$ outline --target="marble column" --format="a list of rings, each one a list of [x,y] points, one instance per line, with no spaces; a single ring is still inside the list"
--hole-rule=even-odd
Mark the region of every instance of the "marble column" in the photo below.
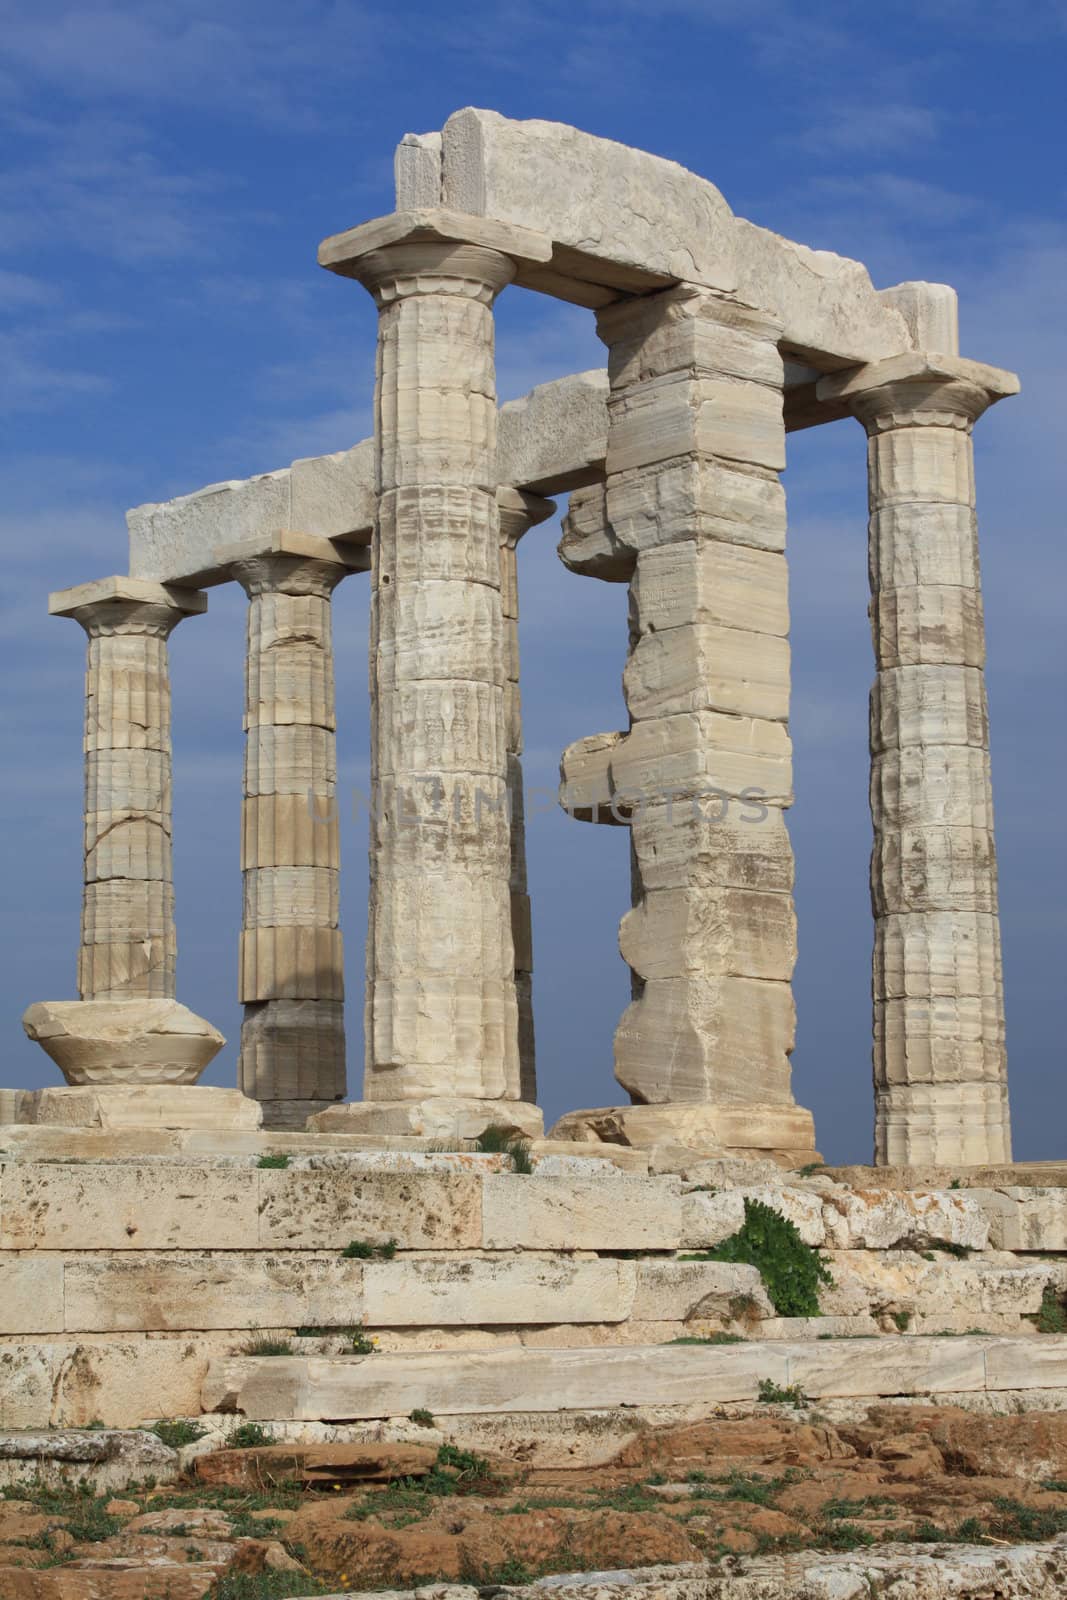
[[[784,496],[778,475],[784,465],[783,368],[773,318],[712,292],[682,287],[601,310],[597,327],[609,350],[610,393],[605,514],[610,527],[611,575],[627,549],[637,558],[631,582],[630,652],[622,681],[631,723],[628,734],[586,741],[563,768],[608,762],[613,820],[630,820],[633,864],[633,908],[622,921],[619,948],[633,972],[633,1000],[615,1035],[616,1076],[637,1106],[676,1106],[679,1126],[731,1146],[811,1152],[814,1136],[810,1114],[795,1106],[789,1077],[795,1014],[790,982],[796,955],[792,853],[783,815],[793,798],[788,725],[790,674]]]
[[[877,675],[871,697],[871,806],[874,834],[871,875],[875,933],[873,968],[875,1124],[875,1161],[880,1164],[1004,1162],[1011,1159],[1002,975],[984,665],[985,649],[975,510],[972,424],[992,402],[1018,391],[1015,375],[952,356],[917,354],[897,357],[820,380],[819,397],[846,402],[868,432],[871,616]]]
[[[514,274],[514,263],[502,249],[419,235],[422,225],[417,213],[412,236],[388,237],[406,226],[403,217],[375,223],[326,243],[319,255],[332,269],[363,281],[379,307],[376,431],[378,506],[372,568],[372,779],[377,800],[372,836],[367,972],[365,1102],[452,1102],[456,1129],[469,1129],[461,1108],[473,1105],[482,1122],[507,1120],[537,1132],[541,1116],[522,1113],[514,950],[511,922],[511,837],[507,812],[506,633],[501,591],[500,524],[496,497],[493,301]]]
[[[240,958],[240,998],[244,1006],[239,1073],[241,1090],[262,1102],[265,1126],[304,1127],[307,1117],[344,1098],[346,1088],[342,935],[339,923],[339,809],[336,788],[336,735],[331,596],[349,568],[327,539],[284,533],[257,553],[231,551],[230,571],[249,596],[247,625],[244,789],[241,848],[243,911]]]
[[[515,953],[515,982],[518,1019],[518,1040],[521,1101],[536,1102],[536,1067],[534,1022],[532,998],[533,948],[526,856],[523,764],[523,739],[519,655],[519,596],[517,552],[519,541],[530,528],[550,518],[556,509],[552,501],[511,488],[502,488],[496,492],[500,525],[500,575],[505,634],[505,660],[506,664],[505,709],[508,793],[510,810],[510,884],[512,933]]]
[[[181,618],[206,611],[206,595],[120,575],[51,595],[50,614],[73,617],[88,633],[85,710],[84,878],[77,983],[82,1001],[175,997],[176,945],[171,837],[171,747],[168,637]]]

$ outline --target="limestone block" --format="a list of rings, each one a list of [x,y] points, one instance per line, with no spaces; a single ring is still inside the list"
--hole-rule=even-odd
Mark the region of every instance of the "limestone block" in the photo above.
[[[990,1225],[990,1245],[996,1249],[1018,1251],[1067,1251],[1067,1190],[1058,1188],[1027,1188],[1009,1187],[1002,1190],[972,1189],[969,1194],[984,1210]]]
[[[683,800],[636,806],[631,819],[633,846],[640,865],[641,885],[650,897],[657,890],[732,888],[788,894],[794,881],[793,855],[782,810],[737,803]]]
[[[780,553],[785,549],[786,513],[784,489],[775,473],[755,472],[733,462],[690,455],[684,459],[613,475],[607,485],[607,516],[621,545],[640,551],[671,543],[714,539]]]
[[[478,1248],[482,1243],[481,1187],[477,1177],[463,1173],[418,1175],[417,1179],[402,1173],[369,1173],[354,1181],[344,1172],[308,1172],[266,1169],[254,1175],[259,1179],[258,1241],[261,1249],[340,1249],[356,1238],[380,1244],[394,1238],[402,1250]]]
[[[326,1104],[341,1098],[345,1091],[345,1033],[342,1001],[311,999],[278,999],[247,1006],[242,1024],[239,1073],[242,1090],[263,1102],[265,1123],[279,1127],[280,1101],[295,1101],[285,1125],[303,1129],[309,1116],[322,1110]]]
[[[887,1095],[887,1111],[893,1097],[917,1090],[916,1111],[924,1098],[931,1114],[943,1102],[951,1123],[961,1124],[962,1113],[952,1111],[952,1086],[970,1085],[975,1097],[970,1103],[972,1115],[980,1112],[986,1091],[996,1088],[1004,1073],[1004,1026],[995,997],[938,995],[874,1001],[874,1045]],[[995,1095],[978,1119],[984,1122],[995,1102],[1003,1111],[1002,1096]],[[907,1099],[900,1099],[898,1110],[903,1111]],[[989,1154],[971,1159],[990,1160]]]
[[[210,1344],[190,1338],[168,1340],[136,1338],[120,1340],[91,1337],[5,1342],[0,1346],[0,1368],[5,1376],[0,1386],[0,1428],[83,1428],[100,1421],[111,1427],[139,1427],[160,1417],[195,1417],[200,1411],[200,1394],[214,1352]]]
[[[244,1003],[275,999],[343,999],[343,948],[340,928],[320,926],[274,926],[242,929],[239,941],[240,984],[238,998]]]
[[[89,801],[87,817],[128,813],[132,816],[141,813],[169,817],[171,805],[171,777],[169,756],[160,750],[117,751],[113,749],[99,749],[85,753],[85,791]],[[94,822],[89,846],[94,849],[99,841],[100,826]]]
[[[405,135],[395,151],[394,164],[397,210],[439,207],[442,199],[442,137],[440,133],[410,134]]]
[[[243,924],[245,928],[264,928],[325,926],[336,927],[339,920],[340,902],[339,871],[326,867],[287,865],[260,866],[243,872]]]
[[[782,554],[724,541],[691,539],[643,550],[631,591],[633,620],[642,635],[697,623],[762,635],[787,636],[789,628],[787,564]]]
[[[784,383],[784,363],[777,344],[779,330],[773,318],[758,309],[699,290],[689,281],[663,293],[619,300],[598,313],[598,333],[609,349],[608,374],[613,394],[656,378],[686,373],[692,377],[731,378],[743,383],[757,382],[780,392]]]
[[[699,889],[677,888],[650,891],[620,922],[619,947],[623,958],[642,979],[674,979],[690,973],[708,978],[731,976],[789,980],[796,961],[796,919],[791,895],[743,888],[714,888],[702,885]]]
[[[937,910],[995,914],[997,910],[996,858],[993,831],[985,828],[924,826],[909,828],[886,825],[876,834],[871,863],[872,900],[876,915]]]
[[[64,1261],[59,1255],[4,1253],[0,1258],[0,1334],[61,1333],[64,1328]]]
[[[393,584],[479,583],[491,589],[500,587],[499,525],[492,496],[463,484],[403,486],[383,494],[379,504],[378,591]],[[432,589],[426,592],[431,599],[441,591]]]
[[[193,1084],[226,1041],[215,1028],[172,999],[118,1000],[39,1002],[31,1005],[23,1015],[24,1030],[58,1064],[68,1084]]]
[[[0,1436],[0,1485],[43,1483],[58,1488],[82,1483],[91,1484],[94,1494],[124,1489],[152,1477],[157,1482],[171,1482],[179,1475],[180,1457],[154,1434],[140,1429],[125,1431],[97,1428],[78,1430],[17,1431]]]
[[[65,1129],[88,1129],[119,1133],[127,1129],[158,1129],[255,1131],[261,1124],[260,1106],[236,1090],[196,1085],[149,1082],[47,1087],[26,1093],[23,1109],[25,1122]]]
[[[453,209],[541,230],[554,241],[553,266],[559,273],[625,290],[647,286],[650,273],[665,282],[679,278],[721,289],[733,289],[732,213],[717,188],[674,163],[557,123],[532,120],[516,122],[489,111],[467,108],[452,115],[443,128],[444,204]]]
[[[132,1164],[6,1164],[0,1175],[0,1249],[53,1250],[242,1249],[257,1237],[259,1178],[266,1175],[252,1169],[193,1165]]]
[[[881,668],[918,664],[984,666],[985,639],[981,592],[973,589],[926,583],[898,588],[879,588],[872,605],[872,627],[876,655]]]
[[[621,545],[607,516],[605,483],[601,482],[571,492],[568,510],[561,523],[562,535],[557,550],[560,559],[571,572],[612,582],[625,582],[630,580],[634,571],[635,560],[634,551]]]
[[[368,1101],[420,1100],[426,1097],[476,1099],[488,1104],[519,1098],[518,1010],[512,969],[507,977],[491,979],[446,975],[405,975],[389,979],[376,975],[367,1008],[375,1063],[365,1072],[364,1095]],[[510,948],[510,907],[506,919],[500,919],[498,947]],[[459,1048],[451,1053],[443,1022],[453,1018]],[[396,1066],[403,1063],[402,1079]]]
[[[338,869],[340,860],[339,839],[339,802],[329,786],[323,784],[319,794],[270,793],[246,796],[242,802],[241,867],[313,867]]]
[[[380,777],[436,774],[443,778],[458,772],[469,782],[471,775],[499,777],[506,763],[506,750],[502,683],[418,680],[392,686],[382,685],[377,692],[380,730],[378,752]]]
[[[744,798],[746,807],[740,820],[758,820],[766,806],[787,806],[793,804],[791,743],[784,723],[714,712],[696,713],[638,721],[610,755],[612,789],[619,795],[655,803],[672,794],[680,798],[690,795],[707,796],[714,816],[721,810],[721,796]]]
[[[1046,1389],[1060,1387],[1067,1381],[1067,1337],[1051,1335],[1040,1339],[1030,1340],[991,1340],[985,1351],[986,1387],[990,1389]]]
[[[561,756],[560,769],[561,783],[560,802],[569,815],[577,819],[608,823],[625,821],[629,811],[616,803],[613,807],[612,762],[615,751],[626,736],[618,731],[588,736],[568,746]]]
[[[553,495],[602,479],[607,445],[607,373],[600,367],[537,386],[521,399],[508,401],[498,409],[497,461],[499,482],[540,494]]]
[[[783,340],[797,353],[832,354],[848,362],[871,360],[907,349],[912,342],[901,309],[889,304],[875,291],[866,268],[860,263],[824,250],[814,250],[736,217],[732,234],[738,296],[748,304],[764,308],[783,324]]]
[[[161,504],[146,503],[126,513],[130,536],[130,572],[135,576],[173,582],[191,582],[213,566],[214,551],[219,545],[245,541],[267,532],[289,526],[290,485],[288,471],[281,470],[246,480],[217,483]]]
[[[636,1291],[630,1316],[635,1321],[667,1320],[684,1323],[707,1318],[719,1322],[736,1320],[739,1314],[738,1302],[744,1299],[748,1316],[770,1317],[774,1313],[757,1268],[733,1263],[646,1259],[638,1262]]]
[[[373,440],[367,439],[346,451],[294,461],[288,470],[290,495],[287,528],[329,539],[352,539],[356,542],[368,541],[375,517]]]
[[[511,939],[511,900],[507,881],[478,882],[477,858],[439,865],[424,854],[423,873],[413,869],[397,871],[391,862],[379,872],[379,882],[388,881],[388,897],[379,892],[375,909],[375,946],[378,952],[387,952],[388,972],[393,979],[404,977],[431,984],[438,977],[486,982],[511,979],[516,964]],[[374,1059],[389,1060],[375,1053]]]
[[[989,751],[966,745],[931,746],[915,745],[886,751],[872,760],[870,794],[875,823],[889,830],[927,830],[943,827],[992,831],[993,813],[991,800]]]
[[[1003,1046],[992,1043],[983,1048],[982,1059],[991,1076],[987,1081],[893,1084],[876,1090],[876,1159],[880,1164],[917,1165],[930,1162],[954,1167],[1010,1161],[1011,1153],[1006,1082],[1003,1077]]]
[[[251,727],[246,736],[244,767],[244,793],[246,797],[288,795],[296,797],[306,806],[309,794],[329,796],[334,793],[337,779],[335,737],[330,729],[304,725],[285,726],[265,724]]]
[[[906,325],[911,343],[916,350],[940,352],[947,355],[959,355],[958,310],[957,291],[949,285],[919,281],[910,281],[877,291],[877,299],[900,314]]]
[[[608,399],[609,427],[606,467],[609,476],[696,454],[777,470],[785,468],[785,433],[781,392],[759,383],[672,375],[648,381]],[[614,507],[609,493],[609,513],[614,523]]]
[[[109,1257],[98,1252],[83,1257],[65,1256],[65,1327],[68,1332],[99,1332],[279,1328],[326,1325],[349,1326],[363,1321],[362,1262],[344,1259],[338,1252],[213,1250],[190,1253],[174,1250],[155,1253],[140,1251]],[[31,1332],[32,1322],[17,1331]]]
[[[874,510],[870,520],[870,568],[872,587],[893,589],[916,585],[953,585],[973,591],[980,587],[976,520],[972,508],[954,503],[906,502]]]
[[[675,1179],[644,1179],[619,1174],[606,1181],[600,1177],[532,1182],[519,1175],[487,1176],[483,1186],[484,1245],[485,1249],[636,1250],[675,1250],[680,1244],[683,1201]]]
[[[431,1410],[435,1416],[514,1411],[551,1411],[615,1406],[688,1404],[696,1400],[754,1399],[760,1377],[785,1383],[790,1362],[780,1350],[758,1345],[727,1347],[635,1347],[547,1350],[530,1349],[379,1357],[342,1361],[284,1358],[255,1363],[236,1390],[236,1403],[249,1419],[406,1416],[416,1405]],[[220,1384],[213,1371],[203,1390],[208,1405]]]
[[[562,1323],[619,1323],[630,1315],[634,1300],[635,1268],[633,1262],[516,1256],[468,1260],[402,1260],[366,1263],[363,1280],[365,1321],[371,1327],[520,1325]]]
[[[887,1250],[904,1246],[919,1251],[940,1240],[979,1251],[987,1248],[990,1236],[989,1220],[978,1202],[970,1192],[913,1193],[905,1191],[865,1190],[837,1187],[822,1200],[827,1242],[837,1249]]]
[[[810,1113],[790,1103],[774,1105],[749,1101],[727,1102],[678,1101],[581,1110],[568,1113],[552,1128],[552,1138],[577,1142],[585,1153],[590,1141],[604,1140],[603,1153],[610,1153],[616,1145],[656,1154],[670,1145],[680,1161],[693,1172],[703,1171],[708,1154],[718,1157],[726,1150],[746,1151],[746,1159],[728,1163],[733,1176],[721,1181],[727,1189],[751,1176],[762,1177],[769,1163],[747,1158],[759,1150],[813,1153],[814,1132]],[[663,1170],[676,1173],[679,1168],[676,1160]]]
[[[714,1101],[744,1103],[758,1082],[762,1102],[786,1106],[791,1103],[788,1058],[795,1040],[795,1010],[789,983],[736,976],[708,978],[690,977],[649,979],[641,995],[624,1014],[615,1035],[615,1070],[618,1081],[641,1102]]]
[[[969,435],[957,427],[894,427],[870,437],[868,447],[869,472],[874,491],[872,498],[879,507],[911,502],[940,503],[973,507],[975,498],[972,454]]]
[[[994,997],[1000,985],[1000,948],[997,918],[989,913],[932,909],[917,913],[892,913],[881,920],[875,956],[876,994],[893,997]]]
[[[502,684],[506,679],[499,591],[479,582],[424,580],[395,587],[395,604],[387,613],[379,597],[376,668],[379,680],[384,685],[428,679],[465,679]]]
[[[919,745],[970,745],[988,751],[988,712],[983,673],[974,667],[924,666],[904,666],[879,673],[871,695],[871,748],[873,753]]]
[[[892,1339],[800,1344],[788,1346],[790,1380],[810,1395],[934,1394],[946,1391],[983,1390],[986,1386],[986,1359],[990,1342],[976,1338],[944,1339],[915,1337],[902,1342]]]
[[[332,1107],[311,1118],[310,1131],[320,1134],[336,1134],[400,1136],[409,1135],[437,1140],[452,1139],[459,1141],[475,1140],[488,1126],[499,1126],[528,1138],[538,1139],[543,1131],[543,1114],[536,1106],[520,1101],[428,1096],[407,1101],[367,1100]]]
[[[785,722],[789,711],[790,663],[789,647],[786,639],[710,623],[697,623],[644,634],[637,642],[624,670],[623,683],[628,709],[635,720],[707,711]]]

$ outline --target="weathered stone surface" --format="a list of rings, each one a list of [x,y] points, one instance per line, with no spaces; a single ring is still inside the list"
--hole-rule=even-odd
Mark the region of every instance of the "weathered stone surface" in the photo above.
[[[258,1240],[260,1248],[311,1249],[342,1249],[355,1238],[381,1244],[394,1238],[402,1249],[443,1249],[478,1248],[482,1243],[482,1186],[476,1177],[464,1173],[409,1176],[401,1173],[366,1174],[354,1183],[342,1172],[266,1170],[250,1175],[258,1179]]]
[[[926,1249],[933,1243],[946,1242],[974,1250],[984,1250],[990,1242],[990,1222],[974,1193],[950,1192],[919,1194],[885,1191],[861,1191],[840,1187],[826,1194],[823,1204],[827,1243],[839,1249],[887,1250],[904,1245],[913,1249]]]
[[[106,1083],[101,1085],[53,1086],[25,1093],[19,1119],[25,1123],[60,1130],[98,1130],[115,1135],[134,1130],[208,1131],[224,1138],[226,1133],[254,1133],[261,1126],[262,1108],[237,1090],[200,1085]]]
[[[59,1066],[69,1085],[193,1084],[226,1041],[213,1026],[171,998],[36,1002],[23,1015],[23,1028]]]
[[[681,1194],[678,1185],[670,1179],[648,1180],[619,1175],[605,1181],[599,1177],[536,1183],[521,1175],[488,1176],[483,1183],[484,1246],[488,1249],[647,1249],[678,1249],[681,1231]]]
[[[406,1327],[411,1326],[446,1327],[466,1325],[621,1322],[633,1313],[636,1268],[632,1262],[508,1257],[495,1259],[371,1262],[364,1267],[362,1296],[368,1326]]]
[[[23,1165],[8,1163],[0,1171],[0,1249],[61,1250],[247,1248],[258,1234],[259,1181],[264,1177],[285,1178],[286,1173],[261,1173],[251,1169],[165,1164],[55,1164]]]
[[[95,1429],[83,1431],[51,1429],[43,1432],[23,1431],[0,1434],[0,1483],[21,1482],[23,1477],[47,1483],[91,1481],[95,1494],[123,1488],[151,1476],[161,1483],[171,1481],[179,1474],[178,1454],[151,1432],[136,1430]]]
[[[990,1224],[989,1243],[995,1249],[1018,1251],[1067,1251],[1067,1190],[1056,1188],[1029,1188],[1009,1187],[1002,1190],[973,1189],[968,1196],[981,1206]]]
[[[64,1330],[64,1263],[61,1256],[0,1252],[0,1334],[52,1333]],[[0,1442],[0,1455],[4,1448]]]
[[[652,1150],[670,1140],[688,1155],[681,1158],[683,1166],[691,1166],[703,1156],[726,1150],[753,1153],[760,1151],[813,1150],[814,1131],[810,1113],[789,1104],[743,1102],[710,1104],[699,1100],[678,1100],[657,1104],[599,1108],[569,1112],[552,1127],[551,1138],[577,1141],[584,1153],[588,1141],[605,1140],[607,1150],[614,1144]],[[664,1170],[680,1170],[675,1164]]]
[[[309,1130],[329,1134],[352,1134],[409,1135],[432,1139],[474,1140],[490,1126],[501,1127],[527,1138],[538,1138],[543,1131],[543,1115],[538,1107],[518,1100],[486,1100],[428,1095],[418,1100],[388,1101],[361,1101],[330,1107],[309,1119]]]

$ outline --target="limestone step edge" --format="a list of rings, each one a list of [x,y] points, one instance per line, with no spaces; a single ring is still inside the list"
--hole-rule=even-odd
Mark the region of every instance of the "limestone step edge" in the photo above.
[[[440,1416],[487,1413],[552,1412],[618,1407],[757,1401],[764,1381],[782,1390],[797,1389],[812,1400],[1067,1387],[1067,1337],[912,1336],[907,1339],[833,1339],[815,1342],[757,1342],[726,1346],[640,1345],[602,1348],[514,1349],[341,1357],[227,1357],[211,1363],[201,1393],[203,1411],[238,1411],[250,1420],[351,1420],[403,1416],[420,1407]]]

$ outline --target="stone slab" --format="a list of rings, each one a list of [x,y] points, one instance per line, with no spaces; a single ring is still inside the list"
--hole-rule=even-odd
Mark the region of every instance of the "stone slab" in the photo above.
[[[66,1128],[102,1129],[113,1133],[128,1129],[163,1129],[252,1131],[261,1127],[262,1105],[237,1090],[211,1086],[154,1084],[132,1085],[109,1084],[101,1086],[51,1086],[24,1094],[19,1113],[22,1122]]]
[[[631,1314],[634,1301],[636,1269],[632,1261],[506,1256],[483,1259],[398,1260],[390,1262],[368,1262],[363,1273],[365,1324],[376,1327],[440,1327],[621,1322]]]
[[[797,1106],[752,1104],[707,1104],[696,1102],[601,1108],[568,1112],[551,1128],[549,1137],[579,1142],[603,1140],[641,1148],[651,1148],[668,1140],[711,1155],[729,1150],[796,1150],[798,1161],[818,1158],[814,1146],[814,1123],[810,1112]]]
[[[522,1175],[487,1176],[482,1189],[484,1244],[486,1249],[592,1250],[673,1250],[679,1248],[682,1226],[682,1196],[676,1179],[645,1179],[619,1174],[607,1179],[596,1177],[537,1181]]]
[[[394,1238],[401,1249],[477,1249],[482,1243],[482,1181],[469,1173],[412,1175],[400,1173],[366,1174],[354,1179],[344,1172],[259,1170],[258,1242],[261,1248],[292,1249],[342,1249],[355,1238],[380,1244]]]
[[[0,1250],[246,1249],[259,1233],[259,1178],[284,1175],[232,1167],[156,1164],[64,1164],[56,1162],[23,1165],[9,1162],[0,1169]]]
[[[494,1101],[469,1098],[432,1097],[419,1100],[383,1101],[360,1101],[331,1106],[308,1119],[308,1131],[343,1134],[408,1135],[436,1140],[454,1138],[460,1141],[474,1140],[490,1126],[502,1127],[528,1138],[539,1138],[544,1132],[543,1114],[538,1106],[519,1101]]]

